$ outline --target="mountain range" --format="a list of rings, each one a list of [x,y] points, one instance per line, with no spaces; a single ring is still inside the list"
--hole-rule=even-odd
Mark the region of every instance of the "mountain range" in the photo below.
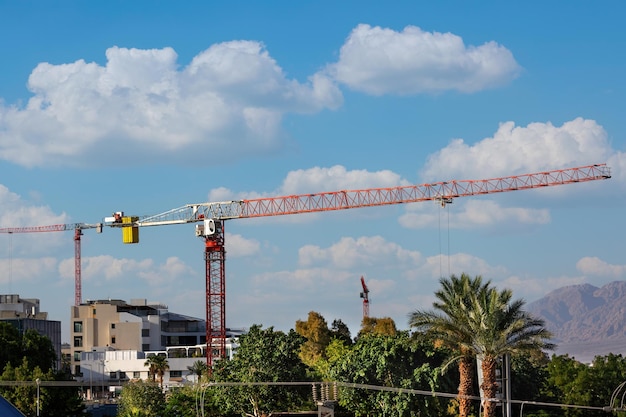
[[[553,353],[561,355],[566,354],[583,363],[590,363],[595,356],[611,353],[626,355],[626,281],[614,281],[599,288],[589,284],[583,284],[562,287],[551,292],[544,297],[526,305],[526,310],[533,315],[544,320],[547,328],[553,335],[553,341],[558,346]]]

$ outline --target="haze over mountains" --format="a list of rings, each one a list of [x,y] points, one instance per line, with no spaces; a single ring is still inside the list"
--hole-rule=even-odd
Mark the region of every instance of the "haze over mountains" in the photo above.
[[[563,287],[553,291],[544,297],[527,305],[527,311],[536,316],[544,319],[547,327],[554,335],[554,342],[558,345],[555,354],[567,354],[581,362],[590,363],[596,355],[605,355],[609,353],[626,355],[626,281],[614,281],[599,288],[589,284],[576,285]]]

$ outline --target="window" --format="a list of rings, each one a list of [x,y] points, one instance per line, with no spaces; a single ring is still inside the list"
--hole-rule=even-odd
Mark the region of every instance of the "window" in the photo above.
[[[83,345],[83,340],[82,336],[75,336],[74,339],[74,347],[82,347]]]
[[[74,361],[80,361],[81,357],[81,355],[82,351],[75,351],[74,354]]]
[[[150,344],[142,344],[142,351],[149,351],[150,349]]]
[[[113,344],[113,346],[116,342],[116,337],[112,337],[111,340],[111,344]]]
[[[117,371],[113,372],[109,372],[109,379],[113,380],[118,379],[118,375]]]
[[[142,337],[149,337],[150,335],[150,330],[148,329],[142,329]]]
[[[93,308],[92,313],[95,317],[96,314],[96,308]]]
[[[133,378],[138,379],[140,378],[141,374],[141,372],[139,371],[133,371]]]
[[[181,378],[182,376],[182,371],[178,370],[179,371],[173,370],[175,371],[170,371],[170,378]]]
[[[83,331],[83,325],[82,321],[78,321],[74,322],[74,332],[77,333],[82,333]]]
[[[115,329],[116,328],[116,324],[115,323],[111,323],[111,329]]]

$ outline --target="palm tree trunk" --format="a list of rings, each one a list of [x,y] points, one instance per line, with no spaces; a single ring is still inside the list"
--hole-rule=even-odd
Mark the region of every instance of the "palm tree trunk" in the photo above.
[[[472,357],[463,355],[460,360],[459,365],[460,381],[458,391],[459,413],[459,417],[468,417],[471,412],[472,400],[466,397],[473,395],[473,384],[474,362]]]
[[[496,370],[497,364],[496,358],[488,356],[485,356],[482,360],[482,364],[483,380],[481,388],[482,388],[485,399],[492,399],[496,398],[497,392]],[[485,417],[495,417],[497,402],[488,400],[483,403]]]

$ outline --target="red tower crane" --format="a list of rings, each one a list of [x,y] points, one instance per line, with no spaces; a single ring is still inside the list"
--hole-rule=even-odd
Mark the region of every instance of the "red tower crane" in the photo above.
[[[214,356],[211,348],[207,350],[207,363],[211,366],[213,357],[224,357],[226,333],[225,318],[225,257],[224,222],[231,219],[263,217],[328,211],[418,202],[433,200],[446,204],[451,202],[454,198],[537,188],[607,179],[611,177],[610,168],[603,164],[586,166],[490,179],[453,181],[395,187],[337,191],[233,201],[190,204],[157,215],[146,217],[126,217],[120,212],[104,219],[104,223],[90,224],[81,223],[26,227],[0,228],[0,233],[28,233],[51,232],[74,230],[75,254],[75,306],[82,303],[81,264],[81,242],[82,230],[95,228],[101,233],[103,225],[123,228],[124,243],[137,243],[139,227],[203,222],[196,226],[196,235],[205,240],[206,286],[206,341],[208,347],[216,347]]]
[[[363,319],[369,317],[369,300],[368,293],[369,295],[369,290],[366,284],[363,276],[362,275],[360,279],[363,291],[360,294],[360,298],[364,299],[363,300]]]
[[[131,228],[133,233],[124,230],[124,243],[138,243],[138,227],[193,223],[203,223],[196,225],[196,235],[205,240],[206,284],[206,321],[207,365],[212,366],[214,356],[221,358],[225,357],[226,324],[225,326],[225,247],[224,221],[234,219],[253,218],[329,211],[418,202],[433,200],[446,204],[459,197],[506,192],[585,182],[611,178],[610,170],[605,163],[587,166],[481,180],[465,180],[393,187],[335,191],[233,201],[190,204],[156,215],[142,218],[117,216],[105,218],[104,224],[108,226]]]
[[[79,306],[82,302],[81,252],[81,236],[83,235],[82,230],[96,228],[99,233],[102,231],[102,223],[94,224],[74,223],[72,224],[63,224],[43,226],[23,227],[0,228],[0,233],[12,234],[17,233],[38,233],[47,232],[74,231],[75,265],[75,296],[74,305]]]

